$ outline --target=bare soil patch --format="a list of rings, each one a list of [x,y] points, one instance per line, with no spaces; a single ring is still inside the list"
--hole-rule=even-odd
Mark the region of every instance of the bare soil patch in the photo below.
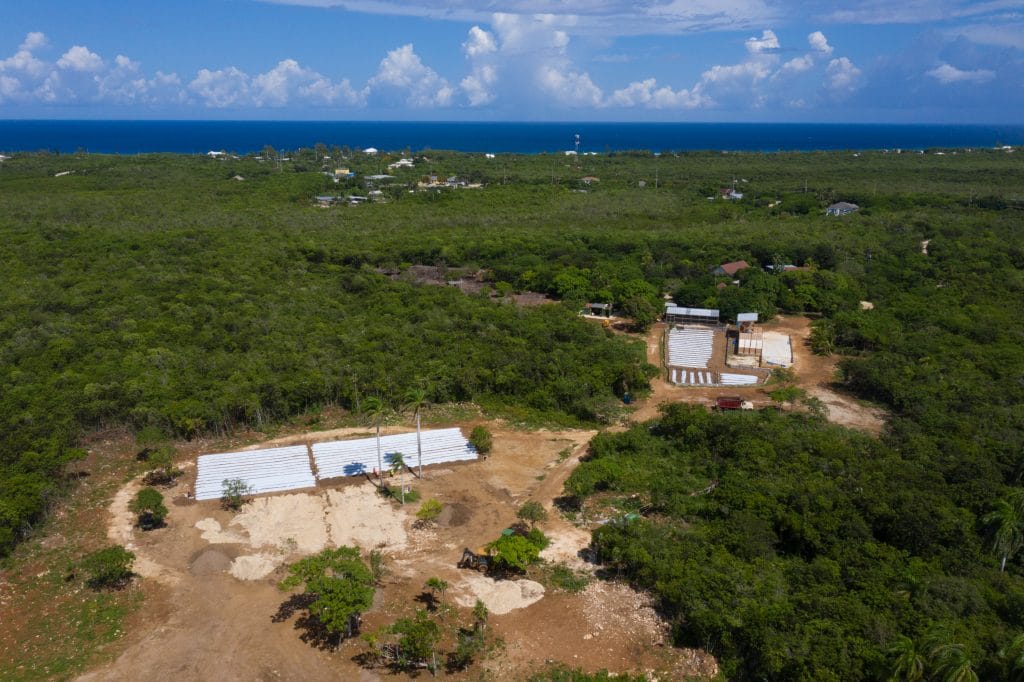
[[[615,616],[595,623],[594,606],[584,594],[553,593],[534,580],[499,580],[455,567],[463,547],[476,547],[496,538],[515,518],[515,509],[526,499],[536,499],[549,508],[595,431],[525,431],[494,429],[494,452],[486,460],[427,469],[424,481],[406,477],[425,499],[435,497],[444,504],[442,522],[423,527],[414,525],[416,504],[403,508],[377,494],[373,485],[359,480],[340,481],[313,492],[260,497],[234,516],[212,501],[172,507],[168,527],[154,535],[131,527],[117,505],[110,505],[110,529],[133,545],[153,576],[174,575],[178,580],[161,582],[166,594],[162,610],[146,606],[117,659],[82,678],[89,680],[135,680],[140,670],[157,679],[377,679],[377,674],[361,669],[351,658],[362,649],[357,641],[344,642],[337,652],[322,651],[303,642],[293,620],[270,621],[287,596],[275,588],[287,562],[326,546],[354,543],[366,550],[381,547],[390,571],[364,624],[364,632],[413,613],[428,577],[437,576],[452,584],[449,600],[467,613],[478,597],[492,610],[491,626],[507,645],[482,664],[494,679],[522,679],[542,660],[616,671],[661,670],[674,676],[699,673],[704,669],[686,652],[667,645],[662,627],[650,627],[648,611],[634,606],[644,597],[621,585],[601,597],[602,609],[615,608]],[[589,533],[554,516],[541,526],[554,540],[544,556],[586,568],[578,553],[589,543]],[[479,667],[454,678],[476,679]],[[130,483],[114,499],[129,500]],[[191,483],[182,481],[180,493]]]

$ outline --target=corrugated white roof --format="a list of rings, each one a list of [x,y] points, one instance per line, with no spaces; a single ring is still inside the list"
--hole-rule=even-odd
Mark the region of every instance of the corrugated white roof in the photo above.
[[[682,307],[666,304],[666,314],[671,315],[682,315],[713,318],[717,319],[719,316],[719,310],[712,309],[694,308]]]
[[[758,322],[758,312],[748,312],[746,313],[739,313],[737,316],[737,322]]]
[[[360,475],[378,468],[377,453],[377,441],[375,437],[361,439],[312,444],[313,454],[319,478],[324,479],[345,476]],[[477,452],[458,428],[421,431],[422,461],[424,465],[477,459]],[[401,453],[407,465],[413,467],[418,464],[416,434],[410,433],[382,436],[380,440],[381,456],[385,470],[390,467],[393,453]]]
[[[197,461],[197,478],[195,492],[197,501],[220,498],[223,491],[223,480],[240,479],[247,483],[255,494],[311,487],[316,486],[306,445],[269,449],[215,454],[200,456]]]

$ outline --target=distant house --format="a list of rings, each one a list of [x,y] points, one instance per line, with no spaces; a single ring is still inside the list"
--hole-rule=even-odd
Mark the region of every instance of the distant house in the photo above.
[[[414,160],[411,158],[400,158],[399,160],[388,165],[388,168],[393,170],[400,168],[410,168],[414,167]]]
[[[712,274],[716,276],[725,276],[732,277],[742,270],[748,269],[751,266],[744,260],[740,261],[725,263],[713,269]]]
[[[840,202],[830,205],[826,210],[826,214],[830,216],[841,216],[850,214],[858,211],[860,207],[855,204],[847,202]]]
[[[365,154],[371,155],[375,155],[379,152],[378,148],[370,147],[363,150],[364,155]]]
[[[214,158],[220,158],[228,156],[225,151],[208,151],[207,156]]]
[[[739,200],[743,198],[743,194],[737,191],[733,188],[722,188],[719,192],[720,198],[728,200]]]
[[[322,196],[316,196],[315,200],[319,206],[325,208],[331,206],[342,199],[340,197],[332,196],[320,195]]]
[[[581,178],[581,182],[587,185],[591,185],[599,182],[599,178],[592,176],[586,176]]]
[[[584,308],[585,313],[591,315],[602,317],[611,317],[612,313],[612,305],[609,303],[587,303]]]

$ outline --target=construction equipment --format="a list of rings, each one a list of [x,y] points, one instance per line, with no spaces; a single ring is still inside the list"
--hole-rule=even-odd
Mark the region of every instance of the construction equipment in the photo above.
[[[491,557],[485,547],[481,547],[475,552],[468,548],[464,548],[463,554],[457,565],[460,568],[467,568],[485,572],[489,569]]]

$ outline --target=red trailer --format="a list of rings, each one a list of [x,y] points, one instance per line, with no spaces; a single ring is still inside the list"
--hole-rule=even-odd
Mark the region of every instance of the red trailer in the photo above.
[[[713,409],[720,410],[730,410],[753,409],[753,405],[749,401],[745,401],[739,396],[720,396],[716,398]]]

